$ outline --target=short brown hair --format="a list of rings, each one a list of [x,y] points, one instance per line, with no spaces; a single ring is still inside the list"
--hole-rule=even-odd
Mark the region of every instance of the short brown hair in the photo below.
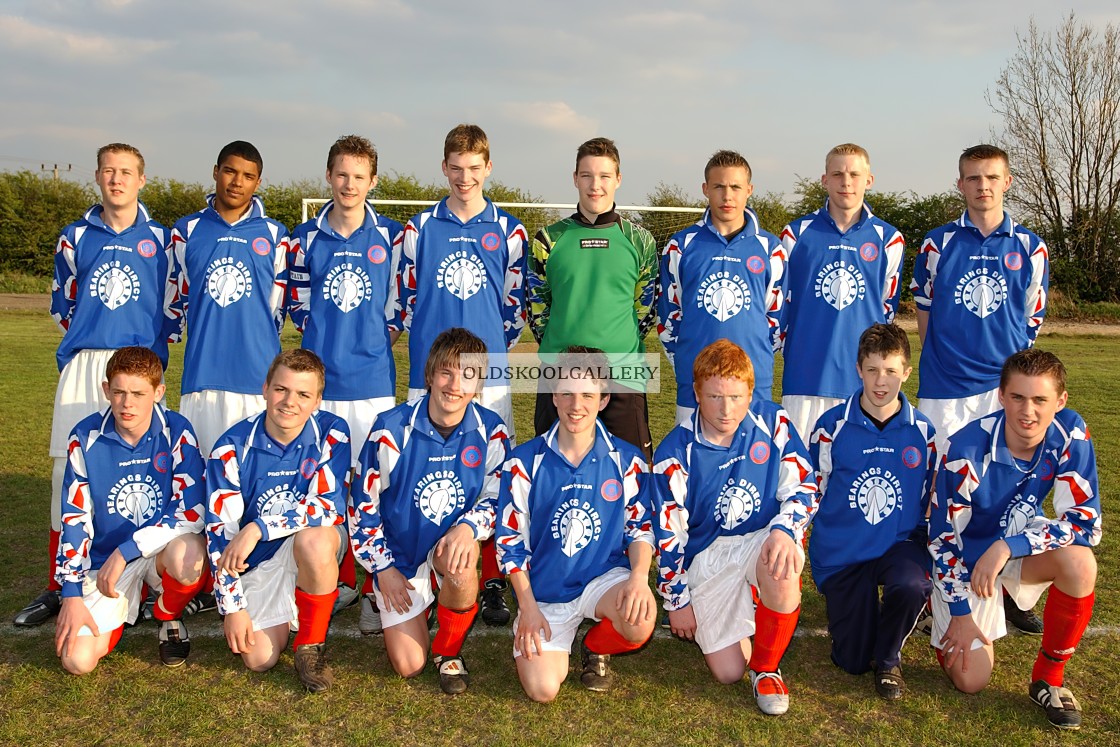
[[[963,176],[963,165],[966,160],[974,160],[972,161],[997,159],[1002,160],[1006,168],[1010,169],[1008,154],[1002,149],[994,145],[988,144],[978,144],[965,149],[960,156],[958,163],[958,169],[961,176]]]
[[[1050,376],[1059,395],[1066,391],[1067,372],[1065,366],[1055,354],[1036,348],[1028,348],[1012,354],[1004,363],[1001,372],[999,390],[1003,392],[1014,374],[1021,374],[1029,377]]]
[[[870,159],[868,151],[863,147],[854,143],[843,143],[834,147],[826,154],[825,163],[825,170],[827,173],[829,161],[836,156],[859,156],[863,158],[870,168]]]
[[[603,349],[579,345],[569,345],[563,350],[556,367],[561,375],[556,377],[551,384],[554,392],[563,380],[578,378],[592,380],[597,382],[600,393],[607,393],[611,379],[611,364]],[[569,375],[573,370],[580,372],[575,376]]]
[[[328,172],[332,171],[335,160],[341,156],[349,156],[367,159],[370,165],[371,176],[377,175],[378,155],[375,148],[369,139],[356,135],[346,135],[337,139],[328,151],[327,168]]]
[[[441,368],[450,367],[463,369],[462,356],[470,356],[472,364],[485,360],[487,353],[486,345],[479,337],[463,327],[455,327],[444,330],[436,337],[431,346],[424,368],[424,376],[425,388],[430,388],[436,374]],[[476,370],[480,386],[485,370]],[[473,369],[478,369],[477,365],[469,365]],[[480,389],[476,394],[482,393]]]
[[[145,173],[145,161],[143,156],[137,148],[131,145],[123,143],[110,143],[99,148],[97,152],[97,166],[100,170],[103,155],[107,153],[127,153],[135,156],[138,160],[139,174],[142,175]]]
[[[111,357],[106,366],[106,381],[111,383],[118,374],[132,375],[143,378],[149,382],[154,390],[163,382],[163,366],[158,356],[148,348],[140,346],[131,346],[118,349]]]
[[[701,350],[694,361],[693,370],[694,390],[698,394],[703,383],[711,378],[724,378],[735,379],[746,382],[749,390],[753,391],[755,384],[755,372],[750,358],[742,348],[724,337],[711,343]]]
[[[876,323],[867,328],[861,335],[859,339],[857,354],[857,364],[861,365],[868,356],[876,354],[884,358],[891,355],[897,354],[902,356],[905,365],[909,366],[911,358],[911,348],[907,334],[901,327],[895,324]]]
[[[746,159],[738,152],[726,149],[715,152],[709,159],[705,167],[704,174],[705,182],[709,180],[710,172],[713,168],[731,168],[740,167],[746,170],[748,183],[751,181],[752,175],[751,167]]]
[[[615,163],[616,171],[620,173],[620,157],[618,149],[613,140],[603,137],[598,137],[587,141],[580,145],[577,151],[576,162],[576,170],[578,171],[580,161],[585,157],[605,157],[610,159]]]
[[[317,394],[321,395],[325,386],[325,367],[321,360],[314,352],[300,348],[282,352],[274,358],[269,367],[266,377],[266,385],[271,382],[276,370],[282,366],[296,373],[313,372],[316,376],[318,387]]]
[[[459,124],[448,133],[445,139],[443,160],[446,161],[452,153],[480,154],[486,162],[490,162],[490,151],[488,137],[480,126],[472,124]]]

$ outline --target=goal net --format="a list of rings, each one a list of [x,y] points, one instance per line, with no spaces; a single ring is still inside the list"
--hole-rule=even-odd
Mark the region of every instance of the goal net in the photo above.
[[[690,207],[630,206],[617,206],[617,211],[625,218],[649,230],[656,240],[659,249],[663,248],[674,233],[697,221],[704,212],[704,208]],[[498,202],[494,204],[515,216],[524,224],[531,238],[538,230],[574,212],[576,205],[561,203],[521,203]],[[434,201],[412,200],[373,199],[369,201],[380,214],[404,224],[412,217],[434,203]],[[303,198],[302,203],[303,222],[315,215],[329,200],[321,198]]]

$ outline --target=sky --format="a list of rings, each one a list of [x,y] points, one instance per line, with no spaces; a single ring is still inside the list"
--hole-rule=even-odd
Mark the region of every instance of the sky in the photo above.
[[[378,146],[381,173],[413,174],[424,183],[440,181],[443,137],[458,122],[478,123],[490,135],[493,177],[551,203],[575,201],[571,177],[577,145],[595,135],[614,138],[623,156],[619,204],[639,204],[663,181],[699,198],[704,162],[718,148],[738,149],[751,163],[756,191],[791,194],[797,177],[819,178],[828,148],[850,140],[869,148],[877,189],[927,194],[954,188],[957,156],[964,147],[988,140],[1000,124],[985,100],[1033,17],[1042,29],[1056,28],[1071,12],[1094,25],[1120,22],[1116,0],[1087,0],[1070,5],[1044,0],[837,2],[717,0],[665,3],[643,0],[543,2],[356,0],[191,0],[0,0],[0,171],[72,165],[74,179],[91,182],[97,147],[112,140],[132,143],[145,154],[148,175],[209,184],[216,153],[229,140],[248,139],[263,152],[265,183],[323,177],[327,149],[340,134],[364,134]]]

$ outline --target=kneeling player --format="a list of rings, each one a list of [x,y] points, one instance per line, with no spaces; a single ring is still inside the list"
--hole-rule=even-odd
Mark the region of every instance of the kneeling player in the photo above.
[[[748,667],[756,700],[762,712],[777,716],[789,710],[789,694],[778,667],[797,625],[800,605],[800,573],[804,563],[803,536],[816,508],[817,495],[804,445],[780,406],[758,397],[753,403],[754,371],[748,355],[734,343],[722,338],[704,348],[693,363],[693,380],[699,410],[672,430],[656,450],[654,459],[656,526],[660,551],[658,589],[664,600],[673,634],[698,643],[715,678],[726,685],[740,681]],[[760,601],[756,604],[751,589],[756,586]]]
[[[253,671],[265,671],[275,666],[293,628],[298,631],[294,639],[295,667],[300,681],[311,693],[326,690],[333,684],[333,674],[325,662],[324,643],[337,590],[338,566],[346,540],[344,510],[350,464],[350,441],[346,421],[318,408],[324,385],[324,367],[318,356],[307,350],[289,350],[278,355],[269,367],[263,391],[266,410],[234,425],[218,439],[207,463],[207,539],[219,611],[224,617],[224,633],[230,648]]]
[[[548,431],[515,449],[503,468],[499,498],[498,556],[516,594],[519,609],[514,628],[514,654],[519,678],[527,696],[538,702],[552,702],[568,673],[570,649],[579,626],[586,617],[598,621],[583,638],[581,682],[590,690],[603,691],[611,687],[610,656],[639,649],[650,637],[654,626],[655,602],[647,581],[653,550],[647,466],[638,448],[609,434],[597,416],[607,404],[607,357],[595,349],[570,347],[564,352],[578,355],[558,364],[563,374],[552,395],[559,419]]]
[[[116,351],[108,361],[103,389],[111,407],[82,419],[70,434],[63,488],[63,527],[55,577],[62,586],[63,600],[56,628],[56,647],[64,668],[74,674],[87,674],[115,647],[126,623],[135,623],[143,597],[143,584],[161,593],[154,606],[155,617],[161,621],[159,655],[165,666],[181,666],[190,652],[190,640],[180,618],[183,610],[207,581],[203,571],[205,547],[201,534],[204,493],[202,484],[203,466],[193,430],[185,418],[158,405],[164,394],[163,367],[158,355],[145,347],[127,347]]]
[[[498,479],[508,448],[508,433],[500,415],[472,401],[479,394],[481,371],[486,359],[486,343],[464,328],[451,328],[435,337],[423,371],[428,393],[379,415],[361,452],[349,510],[355,558],[376,578],[375,595],[381,614],[387,654],[395,670],[403,677],[417,677],[425,667],[429,642],[426,612],[434,601],[439,627],[432,646],[443,692],[454,695],[465,691],[470,681],[460,652],[477,611],[479,541],[493,536]]]
[[[849,400],[825,412],[811,432],[810,451],[821,498],[810,541],[809,556],[815,581],[826,600],[833,663],[855,676],[875,667],[875,691],[888,701],[900,698],[905,688],[900,665],[902,647],[929,599],[931,566],[926,545],[928,499],[936,469],[935,429],[924,415],[912,407],[900,389],[911,373],[909,340],[897,325],[877,323],[865,330],[858,341],[857,369],[863,385]]]
[[[933,594],[933,644],[938,650],[938,659],[955,686],[966,693],[978,692],[988,684],[994,664],[993,641],[1006,634],[1001,587],[1020,608],[1031,608],[1048,587],[1042,642],[1031,676],[1030,697],[1045,710],[1050,723],[1063,730],[1080,728],[1080,704],[1063,684],[1064,668],[1077,646],[1091,618],[1097,569],[1091,549],[1101,538],[1101,510],[1094,449],[1084,420],[1074,410],[1064,409],[1067,399],[1065,367],[1054,354],[1032,348],[1013,354],[1002,367],[999,390],[1001,410],[973,421],[952,435],[939,471],[930,522],[930,551],[933,556],[939,593]],[[1044,516],[1042,502],[1052,488],[1055,520]]]

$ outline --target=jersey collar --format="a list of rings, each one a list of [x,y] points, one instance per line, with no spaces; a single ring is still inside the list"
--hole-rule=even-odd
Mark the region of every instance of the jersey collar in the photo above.
[[[156,404],[153,409],[153,414],[147,431],[135,446],[127,442],[116,429],[111,407],[105,409],[99,428],[92,435],[90,445],[101,438],[116,442],[127,449],[132,450],[142,446],[168,427],[166,413],[162,406]]]
[[[841,232],[835,222],[828,210],[830,202],[829,198],[826,198],[824,205],[817,214],[838,232],[841,233],[847,233],[859,229],[868,220],[874,216],[870,207],[865,201],[862,206],[860,218],[849,228],[847,232]]]
[[[860,404],[860,399],[863,392],[863,386],[846,402],[844,417],[845,421],[858,424],[869,430],[876,432],[881,432],[865,413]],[[898,396],[901,401],[901,409],[886,425],[882,430],[884,432],[896,428],[914,425],[915,420],[913,407],[909,402],[904,393],[900,391]]]
[[[596,417],[596,437],[591,449],[585,457],[581,465],[573,465],[561,452],[558,441],[559,420],[543,435],[545,445],[567,464],[577,470],[582,464],[587,462],[588,456],[597,459],[603,459],[608,457],[610,453],[616,451],[613,438],[607,430],[600,419]]]
[[[1014,222],[1006,209],[1003,213],[1003,220],[1000,225],[990,235],[1002,235],[1011,236],[1014,231]],[[959,225],[966,228],[970,228],[978,232],[980,231],[971,220],[966,209],[963,213],[959,221]]]
[[[85,221],[91,225],[118,236],[120,234],[103,222],[103,206],[99,203],[90,207],[83,217]],[[139,224],[143,223],[147,223],[151,221],[150,212],[142,202],[137,201],[137,215],[134,221],[126,231]]]
[[[710,206],[705,211],[701,220],[701,223],[726,244],[742,236],[758,235],[760,231],[760,225],[756,213],[749,207],[744,210],[745,225],[733,239],[729,240],[721,234],[715,227],[711,220]]]
[[[254,218],[266,218],[263,202],[259,196],[254,195],[245,213],[234,222],[226,224],[231,226],[237,225]],[[207,205],[210,211],[216,219],[224,223],[226,222],[214,207],[214,203],[216,195],[212,193],[206,196]]]
[[[578,207],[569,218],[582,226],[599,228],[611,226],[621,222],[621,217],[617,212],[617,205],[615,202],[608,212],[598,215],[594,223],[588,221],[586,217],[581,213]]]
[[[464,222],[450,210],[447,204],[450,197],[444,197],[433,207],[433,216],[440,219],[445,220],[452,221],[461,225],[467,225],[475,223],[490,223],[497,222],[498,218],[498,209],[494,205],[489,198],[484,197],[485,205],[483,209],[476,215]]]
[[[328,216],[329,212],[334,208],[334,201],[330,200],[323,207],[314,219],[315,224],[317,229],[330,235],[342,239],[343,237],[336,233],[329,223]],[[373,225],[376,225],[377,214],[368,200],[365,204],[365,217],[361,226],[354,232],[355,234],[368,228]]]
[[[410,417],[409,422],[414,434],[421,434],[439,442],[444,442],[432,423],[428,413],[428,405],[431,393],[427,393],[415,401],[416,404]],[[460,435],[468,431],[477,430],[483,426],[476,401],[471,401],[464,412],[463,419],[456,428],[452,435]]]
[[[246,443],[248,447],[277,455],[285,455],[294,448],[301,448],[305,446],[312,446],[320,442],[321,438],[319,423],[314,414],[309,418],[300,434],[287,445],[282,445],[268,434],[265,425],[266,412],[262,412],[256,415]]]

